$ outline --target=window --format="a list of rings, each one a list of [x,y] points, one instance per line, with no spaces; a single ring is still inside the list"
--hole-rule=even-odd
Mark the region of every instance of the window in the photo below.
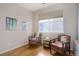
[[[48,20],[41,20],[43,21],[39,21],[39,31],[42,32],[48,32],[49,30],[48,31],[49,27],[48,29],[49,25]]]
[[[51,19],[41,20],[39,22],[39,32],[61,32],[59,33],[64,32],[63,29],[63,18],[55,18]]]
[[[17,24],[16,18],[6,17],[6,29],[9,30],[15,30],[16,28],[16,22]]]

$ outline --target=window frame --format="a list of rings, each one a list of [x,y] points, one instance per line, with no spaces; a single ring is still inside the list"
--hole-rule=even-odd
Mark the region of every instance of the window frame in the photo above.
[[[57,18],[51,18],[51,19],[40,20],[38,21],[38,32],[40,32],[40,33],[64,33],[64,20],[63,17],[58,17],[58,18],[61,18],[61,21],[63,21],[63,29],[62,29],[63,31],[54,31],[52,29],[50,29],[51,27],[50,27],[50,21],[53,21],[53,19],[57,19]],[[49,30],[48,31],[40,31],[39,27],[40,27],[40,24],[39,24],[40,22],[48,21],[49,24],[49,28],[48,28]],[[51,31],[50,31],[51,30]]]

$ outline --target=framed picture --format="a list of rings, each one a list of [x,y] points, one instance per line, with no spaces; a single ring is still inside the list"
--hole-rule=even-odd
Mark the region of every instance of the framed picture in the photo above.
[[[16,18],[6,17],[6,29],[9,30],[15,30],[16,29],[16,25],[17,23]]]
[[[27,29],[28,23],[26,21],[22,21],[21,26],[21,30],[23,31],[27,31]]]

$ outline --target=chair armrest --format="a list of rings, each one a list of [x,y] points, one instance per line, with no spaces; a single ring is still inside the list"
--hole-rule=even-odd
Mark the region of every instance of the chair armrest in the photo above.
[[[49,43],[49,46],[51,46],[51,44],[56,42],[58,38],[53,38],[55,39],[51,39]]]
[[[52,43],[56,42],[58,38],[57,38],[50,40],[50,43]]]

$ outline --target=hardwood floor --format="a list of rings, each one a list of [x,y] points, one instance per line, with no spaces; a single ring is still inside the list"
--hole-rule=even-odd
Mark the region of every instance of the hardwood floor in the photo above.
[[[25,46],[18,48],[8,52],[1,54],[0,56],[51,56],[49,49],[44,49],[42,46],[38,47],[32,47],[28,46]]]
[[[26,46],[27,45],[21,47],[10,51],[2,54],[0,56],[51,56],[50,51],[48,48],[44,48],[41,46],[38,47]],[[53,51],[54,56],[62,56],[59,54],[55,54],[55,51]]]

